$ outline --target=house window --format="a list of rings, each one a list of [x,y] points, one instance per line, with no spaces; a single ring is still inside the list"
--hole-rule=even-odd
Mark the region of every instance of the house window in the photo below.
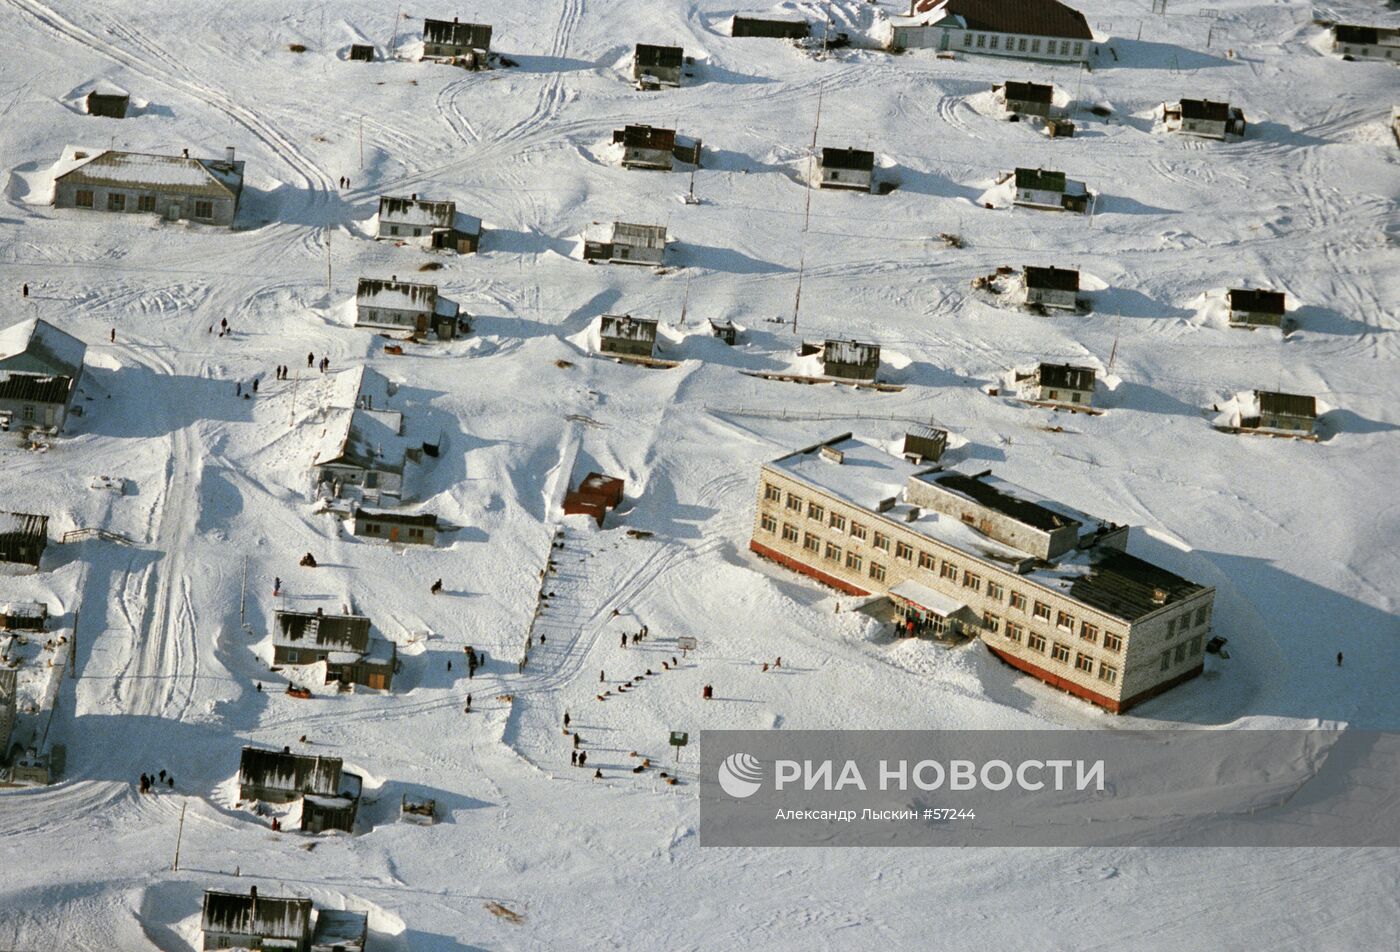
[[[782,537],[785,542],[796,543],[799,538],[799,533],[796,527],[790,524],[783,523]]]
[[[971,47],[973,43],[973,35],[970,33],[964,33],[964,47]]]
[[[1078,392],[1071,392],[1071,403],[1077,404],[1081,402],[1081,394]]]
[[[886,570],[884,566],[878,563],[872,562],[869,568],[869,574],[871,578],[877,581],[884,581],[886,577]]]
[[[989,48],[994,50],[999,48],[999,36],[993,34],[990,38],[988,45]]]
[[[984,612],[983,623],[983,627],[987,630],[994,633],[1000,631],[1001,627],[1001,619],[996,615],[989,612]]]
[[[1008,640],[1019,643],[1022,639],[1024,631],[1023,627],[1017,624],[1011,622],[1007,622],[1005,632],[1005,636]]]
[[[981,577],[967,571],[963,578],[963,586],[974,591],[980,591],[981,585]]]
[[[1018,42],[1018,52],[1025,52],[1027,49],[1027,38],[1021,37]]]
[[[1174,637],[1176,633],[1177,620],[1175,618],[1168,620],[1167,629],[1167,633],[1166,637],[1170,639]]]
[[[765,501],[772,502],[780,502],[782,497],[782,493],[779,487],[773,484],[769,483],[765,485]]]
[[[1182,643],[1175,648],[1174,656],[1173,657],[1174,663],[1179,663],[1186,659],[1187,645],[1188,644]]]
[[[399,227],[396,225],[389,225],[389,234],[392,236],[399,236]]]
[[[803,547],[807,550],[815,553],[820,551],[821,544],[821,540],[816,536],[811,533],[805,533],[803,541]]]
[[[1060,46],[1060,51],[1062,55],[1069,55],[1071,46],[1070,42],[1066,40],[1067,41],[1061,41]]]
[[[365,534],[378,534],[380,530],[379,524],[371,523],[365,523],[364,530]]]
[[[815,503],[808,503],[807,516],[821,522],[825,516],[825,511],[823,507]]]
[[[874,533],[873,543],[876,548],[886,551],[890,550],[890,541],[889,537],[878,531]]]
[[[1046,645],[1046,640],[1043,635],[1032,632],[1027,639],[1027,647],[1032,650],[1042,653],[1044,653]]]
[[[825,558],[840,563],[842,556],[842,551],[840,547],[828,541],[825,548]]]
[[[1188,650],[1189,655],[1194,657],[1200,653],[1202,641],[1202,636],[1199,635],[1193,638],[1192,638],[1188,645],[1189,651]]]
[[[213,202],[204,200],[202,201],[196,201],[194,207],[194,217],[198,219],[203,219],[207,220],[213,218]]]
[[[1033,614],[1036,619],[1043,620],[1048,622],[1051,618],[1051,610],[1049,605],[1039,601],[1035,601],[1034,610]]]
[[[914,553],[912,546],[903,542],[896,543],[895,552],[896,558],[908,561],[912,561]]]
[[[958,574],[956,566],[946,560],[942,562],[940,569],[940,577],[956,581]]]
[[[1055,400],[1059,399],[1059,391],[1053,389],[1049,391],[1048,399]]]
[[[986,592],[988,598],[1000,602],[1004,596],[1005,592],[1004,588],[1000,583],[993,581],[988,581]]]
[[[1065,645],[1055,641],[1051,653],[1052,660],[1063,663],[1068,663],[1070,656],[1070,649]]]
[[[920,552],[918,559],[918,568],[931,571],[935,569],[936,561],[932,555],[926,552]]]
[[[789,493],[786,502],[786,509],[800,513],[803,506],[803,500],[794,494]]]
[[[1026,597],[1022,592],[1011,591],[1009,603],[1011,608],[1024,613],[1026,609],[1027,601]]]
[[[978,34],[976,40],[976,48],[982,48],[985,46],[986,38],[985,34]]]
[[[844,531],[846,527],[846,517],[833,512],[830,516],[829,523],[830,527],[838,531]]]
[[[156,195],[145,194],[138,196],[137,209],[140,212],[154,212],[156,209]]]
[[[847,551],[845,562],[846,567],[854,570],[858,572],[862,567],[863,561],[862,557],[855,553]]]
[[[769,514],[764,513],[761,517],[760,524],[762,530],[769,533],[775,533],[777,530],[777,522],[776,518]]]
[[[75,207],[92,208],[94,204],[94,196],[91,190],[82,189],[75,192]]]
[[[126,197],[124,193],[112,192],[107,195],[107,209],[110,211],[125,211]]]
[[[1107,651],[1117,652],[1121,650],[1123,642],[1121,635],[1110,632],[1104,632],[1103,646]]]
[[[1073,55],[1077,57],[1081,56],[1083,51],[1083,42],[1075,42],[1073,46]]]
[[[1056,626],[1064,631],[1074,631],[1074,619],[1070,614],[1064,611],[1058,611],[1056,621]]]
[[[1031,44],[1031,52],[1036,53],[1040,52],[1040,45],[1041,41],[1038,39],[1032,39]]]
[[[1080,652],[1075,658],[1075,669],[1087,673],[1092,673],[1094,666],[1093,660],[1090,656]]]
[[[1100,662],[1098,676],[1099,679],[1109,684],[1116,684],[1118,677],[1118,669],[1114,666]]]
[[[1160,663],[1159,670],[1165,672],[1171,667],[1171,651],[1169,650],[1162,653]]]
[[[852,521],[850,528],[850,535],[855,539],[863,541],[867,539],[867,530],[865,526],[859,523]]]
[[[288,650],[286,654],[287,663],[297,663],[299,660],[299,652],[296,650]]]
[[[1205,624],[1209,610],[1203,606],[1198,608],[1195,615],[1195,623],[1197,627]]]
[[[35,409],[33,405],[24,405],[21,412],[22,421],[31,422],[35,419]]]
[[[1091,643],[1096,642],[1098,637],[1098,630],[1097,626],[1085,622],[1081,624],[1080,635],[1081,639]]]

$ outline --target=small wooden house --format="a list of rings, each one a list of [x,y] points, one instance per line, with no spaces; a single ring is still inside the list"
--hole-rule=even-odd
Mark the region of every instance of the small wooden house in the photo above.
[[[1336,24],[1333,28],[1333,51],[1339,53],[1343,59],[1364,59],[1400,62],[1400,27],[1365,26]]]
[[[647,169],[669,171],[673,168],[676,139],[676,130],[657,128],[647,125],[628,125],[622,130],[614,131],[614,142],[620,142],[623,147],[622,165],[629,169]]]
[[[1176,103],[1164,103],[1163,108],[1164,125],[1168,131],[1223,140],[1227,135],[1244,136],[1246,122],[1242,109],[1229,107],[1229,103],[1184,99]]]
[[[0,512],[0,564],[9,563],[16,566],[38,569],[48,541],[47,532],[48,517],[44,515],[8,512]]]
[[[1088,206],[1088,192],[1083,182],[1068,179],[1063,172],[1038,169],[1016,168],[1014,174],[1015,185],[1014,204],[1035,208],[1084,212]]]
[[[89,115],[120,119],[125,118],[129,109],[130,96],[128,92],[110,83],[103,82],[97,84],[86,96],[86,108]]]
[[[378,690],[392,690],[392,680],[398,668],[396,645],[386,639],[370,637],[371,621],[363,616],[327,615],[318,609],[315,613],[279,611],[275,614],[273,665],[306,665],[324,662],[326,666],[325,683],[357,684]]]
[[[420,200],[416,193],[407,198],[382,196],[379,205],[377,235],[378,240],[424,239],[423,244],[436,250],[447,250],[462,254],[473,253],[478,250],[481,236],[481,219],[457,213],[454,201],[440,201]]]
[[[277,804],[293,802],[308,794],[336,796],[341,790],[342,758],[295,754],[287,747],[277,750],[244,746],[241,751],[239,775],[239,799],[246,801],[259,801]]]
[[[1067,364],[1055,364],[1041,363],[1029,374],[1016,373],[1015,380],[1021,397],[1032,402],[1077,406],[1092,406],[1097,374],[1094,368]]]
[[[347,910],[319,909],[317,915],[311,942],[311,952],[364,952],[368,936],[368,917],[366,913]]]
[[[600,352],[605,355],[643,357],[653,357],[658,331],[658,322],[652,319],[634,318],[630,315],[603,315],[600,320]]]
[[[648,225],[619,222],[606,223],[596,223],[585,230],[583,255],[585,260],[657,266],[663,263],[667,241],[667,230],[665,225]]]
[[[1025,301],[1028,305],[1073,310],[1077,308],[1080,275],[1077,270],[1052,267],[1040,267],[1028,266],[1024,268]]]
[[[681,86],[684,64],[684,55],[683,48],[679,47],[637,44],[635,48],[633,68],[633,78],[640,88],[655,89],[665,86],[677,87]]]
[[[599,526],[603,525],[605,514],[621,504],[625,486],[624,480],[617,477],[611,477],[595,472],[590,472],[580,483],[577,488],[567,491],[564,500],[563,511],[565,515],[587,515],[595,519]]]
[[[282,950],[286,952],[310,952],[312,903],[311,899],[278,897],[259,897],[257,886],[251,886],[248,893],[232,893],[215,890],[205,890],[201,920],[202,948],[206,950],[241,949]]]
[[[1047,134],[1050,138],[1073,137],[1075,130],[1075,126],[1073,122],[1066,118],[1049,118],[1046,123],[1046,130]]]
[[[451,22],[425,18],[423,59],[431,59],[463,65],[473,69],[485,67],[492,39],[492,26],[483,24],[461,23],[455,16]]]
[[[435,545],[438,531],[438,520],[435,514],[409,514],[356,508],[352,520],[352,532],[357,537],[382,540],[392,543]]]
[[[818,171],[818,187],[825,189],[845,189],[869,192],[874,189],[874,153],[866,150],[852,149],[822,148]]]
[[[1227,294],[1229,309],[1229,322],[1231,326],[1242,327],[1272,326],[1282,327],[1286,311],[1286,299],[1284,293],[1264,290],[1246,289],[1230,289]]]
[[[1011,116],[1031,116],[1048,117],[1053,103],[1053,85],[1024,82],[1008,81],[994,89],[1006,115]]]
[[[787,19],[768,16],[748,16],[736,14],[732,19],[731,36],[737,38],[750,37],[801,40],[810,36],[811,28],[809,23],[802,19]]]
[[[48,605],[42,602],[20,602],[0,602],[0,630],[13,631],[44,631],[48,618]]]
[[[1239,426],[1241,430],[1273,431],[1291,435],[1313,435],[1318,415],[1316,398],[1312,396],[1255,390],[1253,394],[1255,407],[1242,409]]]
[[[432,331],[441,339],[450,339],[469,331],[469,324],[460,319],[458,304],[440,296],[437,286],[397,280],[396,274],[389,279],[363,277],[358,282],[356,296],[356,326],[404,331],[422,334]]]
[[[842,380],[871,383],[876,382],[880,361],[880,344],[838,339],[828,339],[823,342],[821,357],[824,375]]]
[[[906,431],[901,455],[907,460],[918,465],[938,462],[946,449],[949,433],[945,430],[927,425],[916,425]]]
[[[712,336],[720,339],[725,343],[732,346],[737,342],[738,331],[736,326],[732,321],[721,318],[711,318],[708,322]]]
[[[354,61],[373,62],[375,58],[375,51],[373,46],[368,44],[352,44],[349,50],[348,59]]]
[[[313,478],[319,494],[329,498],[350,498],[378,503],[386,499],[406,499],[405,482],[411,468],[439,455],[444,437],[441,429],[424,417],[406,415],[394,399],[398,386],[371,368],[362,367],[332,374],[333,392],[330,406],[324,411],[324,426],[317,441],[312,463]]]

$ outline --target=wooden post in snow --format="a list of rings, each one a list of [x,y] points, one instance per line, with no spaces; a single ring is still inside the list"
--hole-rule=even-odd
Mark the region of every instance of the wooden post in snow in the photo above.
[[[177,830],[177,840],[172,868],[172,871],[178,871],[179,867],[179,860],[185,815],[187,803],[182,803],[182,807]]]

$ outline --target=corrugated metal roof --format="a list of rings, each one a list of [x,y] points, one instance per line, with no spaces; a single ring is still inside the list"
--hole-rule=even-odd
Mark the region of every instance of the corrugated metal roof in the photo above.
[[[35,540],[46,539],[48,517],[44,515],[10,512],[0,512],[0,535],[18,534]]]
[[[665,247],[667,234],[666,225],[650,225],[614,222],[611,231],[611,241],[616,244],[657,249]]]
[[[1206,100],[1182,99],[1179,103],[1181,114],[1184,119],[1211,121],[1227,121],[1230,117],[1229,103]]]
[[[276,611],[275,616],[276,640],[283,644],[306,642],[320,647],[348,649],[361,652],[367,649],[371,624],[370,619],[364,616],[342,615],[328,615],[304,612]]]
[[[1064,269],[1052,267],[1025,266],[1024,271],[1025,282],[1028,288],[1034,288],[1069,291],[1078,291],[1080,273],[1073,269]]]
[[[1083,14],[1055,0],[945,0],[925,0],[916,7],[918,12],[936,11],[941,4],[943,13],[961,18],[969,30],[1071,39],[1093,40],[1092,33]]]
[[[29,318],[0,331],[0,368],[20,372],[32,372],[33,365],[37,364],[53,374],[75,378],[79,376],[85,357],[86,345],[82,341],[40,318]],[[11,362],[11,367],[2,367],[5,362]]]
[[[358,304],[378,308],[432,312],[436,307],[438,292],[437,286],[386,279],[362,278],[358,281],[356,299]]]
[[[380,222],[451,229],[453,225],[455,213],[455,201],[434,201],[388,196],[381,196],[379,206]]]
[[[341,758],[313,756],[253,747],[242,747],[239,777],[240,785],[250,785],[297,793],[310,793],[333,796],[339,793],[342,762]]]
[[[1004,98],[1008,100],[1043,103],[1051,103],[1053,99],[1053,85],[1008,81],[1004,85]]]
[[[1066,176],[1063,172],[1021,168],[1017,167],[1015,171],[1015,187],[1021,189],[1028,189],[1061,192],[1066,191]]]
[[[635,64],[642,67],[680,68],[683,64],[684,56],[682,47],[662,46],[643,44],[637,44],[635,51]]]
[[[658,322],[655,320],[634,318],[629,315],[603,315],[600,324],[600,334],[603,338],[640,341],[656,341]]]
[[[844,149],[836,148],[823,148],[821,156],[821,166],[825,168],[846,169],[858,171],[872,171],[874,163],[874,152],[849,148]]]
[[[1286,302],[1285,295],[1281,292],[1252,289],[1232,289],[1227,293],[1231,310],[1284,315]]]
[[[72,385],[72,379],[65,376],[46,376],[33,374],[0,372],[0,400],[20,401],[33,403],[66,404]]]
[[[862,365],[879,363],[880,353],[880,345],[875,343],[861,342],[852,340],[828,339],[823,342],[823,361],[827,362]]]
[[[1111,549],[1103,549],[1101,557],[1093,565],[1089,573],[1070,582],[1070,596],[1115,617],[1133,621],[1165,606],[1176,603],[1205,590],[1202,586],[1127,553]]]
[[[1261,414],[1266,415],[1317,418],[1316,398],[1312,396],[1263,391],[1255,391]]]
[[[379,521],[392,525],[437,527],[438,517],[434,514],[413,514],[375,510],[361,508],[356,510],[356,520],[363,519]]]
[[[1383,32],[1388,35],[1393,34],[1398,31],[1370,26],[1363,26],[1338,24],[1333,27],[1335,39],[1340,42],[1362,45],[1377,45]]]
[[[1037,379],[1042,386],[1062,388],[1074,390],[1094,390],[1096,372],[1093,368],[1066,364],[1053,364],[1041,363],[1037,369]]]
[[[493,29],[491,25],[471,23],[460,23],[455,20],[451,22],[431,19],[424,19],[424,42],[442,45],[467,46],[476,49],[489,50]]]

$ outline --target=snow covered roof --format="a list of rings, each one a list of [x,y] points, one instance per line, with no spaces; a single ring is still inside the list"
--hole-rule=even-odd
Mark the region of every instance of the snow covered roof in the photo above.
[[[205,933],[227,933],[237,935],[254,935],[266,938],[286,940],[302,940],[310,928],[312,905],[311,899],[258,896],[255,887],[249,893],[230,893],[213,890],[205,890],[201,926]]]
[[[629,315],[603,315],[600,321],[600,335],[604,338],[654,342],[656,338],[658,322],[652,319],[634,318]]]
[[[971,475],[952,470],[919,475],[920,480],[962,497],[980,506],[1038,530],[1052,531],[1069,526],[1079,527],[1102,522],[1093,517],[1049,500],[1021,487],[986,473]]]
[[[358,305],[393,310],[404,310],[433,312],[436,308],[438,288],[434,285],[398,281],[394,276],[390,279],[370,278],[360,278],[357,287],[356,301]]]
[[[900,582],[890,590],[890,594],[911,602],[926,610],[944,618],[949,617],[968,607],[966,604],[910,579]]]
[[[54,179],[83,184],[176,191],[181,194],[214,197],[236,197],[242,190],[244,162],[240,161],[229,162],[224,159],[195,159],[182,156],[169,156],[101,149],[68,145],[53,169]]]
[[[928,471],[928,467],[911,463],[847,433],[832,440],[796,451],[771,462],[768,466],[865,509],[875,510],[883,501],[899,497],[911,476]],[[833,452],[821,452],[826,447]]]
[[[313,612],[298,612],[278,611],[275,615],[276,632],[275,640],[278,644],[289,645],[314,644],[319,647],[337,646],[361,653],[368,649],[371,620],[363,616],[318,614]]]
[[[623,244],[635,247],[656,248],[664,248],[667,238],[667,230],[665,225],[650,225],[614,222],[611,229],[611,241],[616,244]]]
[[[17,534],[37,538],[46,537],[48,517],[44,515],[0,511],[0,535],[6,535]]]
[[[65,404],[72,389],[73,381],[71,377],[0,371],[0,400],[19,401],[37,404]]]
[[[379,203],[379,218],[381,222],[433,228],[452,228],[455,214],[455,202],[422,200],[415,197],[406,198],[389,196],[381,196]]]
[[[31,318],[14,324],[0,332],[0,369],[33,373],[47,373],[75,378],[80,375],[87,347],[82,341],[39,318]]]

